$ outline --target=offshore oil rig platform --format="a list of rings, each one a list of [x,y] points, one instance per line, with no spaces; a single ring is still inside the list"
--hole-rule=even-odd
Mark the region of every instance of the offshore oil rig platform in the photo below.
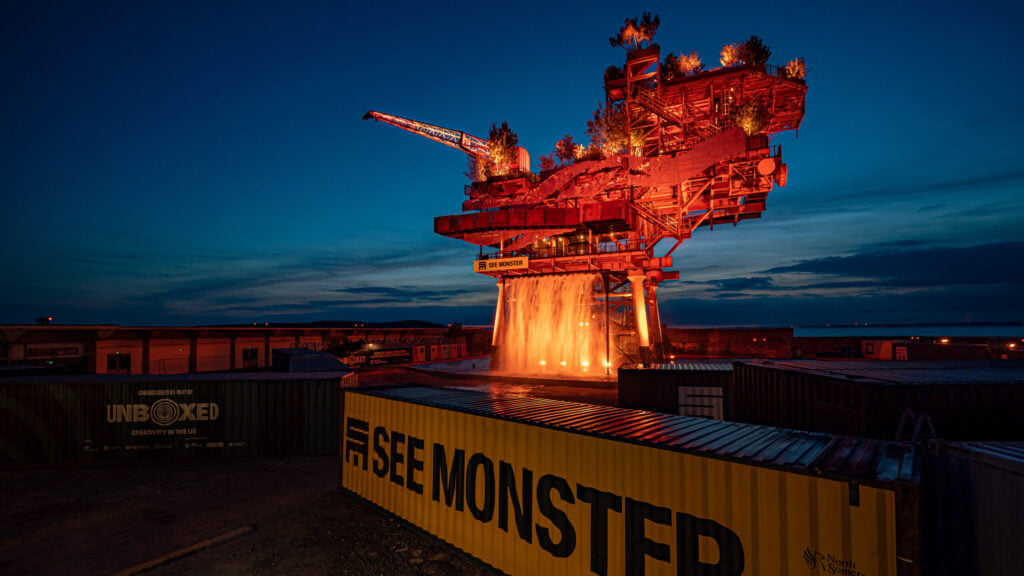
[[[787,173],[780,146],[769,142],[773,134],[799,128],[804,115],[806,88],[802,58],[780,68],[766,64],[771,51],[757,38],[722,48],[721,67],[705,71],[696,54],[661,58],[660,47],[652,42],[653,32],[628,19],[617,40],[628,50],[624,67],[610,67],[603,78],[606,101],[588,124],[589,146],[560,141],[551,157],[541,158],[541,171],[531,172],[530,157],[507,127],[494,125],[487,140],[459,131],[375,111],[365,115],[460,150],[470,156],[472,184],[466,185],[462,213],[434,218],[434,232],[481,246],[474,270],[498,279],[498,298],[494,320],[492,367],[526,374],[579,375],[586,372],[607,374],[622,362],[658,362],[665,356],[657,298],[659,283],[680,277],[672,267],[672,253],[699,228],[720,226],[762,216],[770,190],[786,185]]]

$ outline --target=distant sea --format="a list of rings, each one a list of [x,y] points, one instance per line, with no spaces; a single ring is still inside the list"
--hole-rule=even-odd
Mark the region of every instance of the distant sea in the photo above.
[[[1024,338],[1024,322],[1015,324],[964,324],[942,325],[878,325],[794,327],[794,337],[906,337],[917,336],[921,337],[1004,338]]]

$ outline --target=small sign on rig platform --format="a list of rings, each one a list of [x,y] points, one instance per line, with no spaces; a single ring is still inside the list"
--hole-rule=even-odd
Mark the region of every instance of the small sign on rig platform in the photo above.
[[[474,261],[474,270],[480,273],[484,273],[507,270],[521,269],[525,269],[529,267],[529,257],[515,257],[513,258],[507,258],[480,260]]]

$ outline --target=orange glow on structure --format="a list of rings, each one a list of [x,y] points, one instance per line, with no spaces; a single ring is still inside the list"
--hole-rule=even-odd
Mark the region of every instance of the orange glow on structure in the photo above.
[[[493,124],[487,141],[459,131],[372,111],[366,116],[466,152],[475,166],[486,165],[496,171],[463,189],[462,213],[435,217],[434,232],[481,247],[480,260],[501,260],[474,270],[501,280],[494,320],[492,368],[505,373],[549,377],[575,377],[625,362],[661,362],[666,357],[655,295],[660,282],[680,277],[672,270],[672,252],[698,228],[737,224],[762,215],[770,190],[786,185],[788,170],[770,136],[801,127],[807,86],[799,77],[807,71],[796,60],[784,73],[773,67],[736,65],[768,54],[740,44],[725,45],[720,56],[724,68],[708,74],[698,73],[703,65],[694,51],[677,58],[680,73],[660,83],[660,47],[650,41],[659,22],[645,13],[644,18],[628,20],[610,44],[628,47],[624,66],[611,68],[604,76],[604,103],[587,123],[588,144],[575,145],[570,137],[558,141],[554,157],[547,156],[540,173],[530,173],[529,156],[505,123]]]

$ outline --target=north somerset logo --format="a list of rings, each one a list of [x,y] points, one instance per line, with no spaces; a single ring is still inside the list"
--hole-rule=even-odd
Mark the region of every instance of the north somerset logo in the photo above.
[[[802,557],[809,570],[820,570],[823,574],[846,576],[868,576],[864,573],[859,571],[854,560],[848,558],[844,559],[830,553],[824,554],[818,550],[807,547],[803,552]]]
[[[813,570],[817,568],[819,564],[819,562],[825,558],[823,554],[816,550],[812,551],[808,546],[803,553],[803,558],[809,570]]]

